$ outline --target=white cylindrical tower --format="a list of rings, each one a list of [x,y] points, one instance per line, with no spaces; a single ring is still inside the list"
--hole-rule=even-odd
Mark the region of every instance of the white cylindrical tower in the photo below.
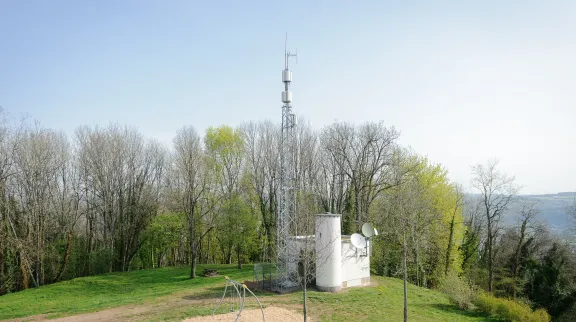
[[[315,232],[316,244],[316,285],[318,289],[322,291],[337,292],[342,289],[342,281],[341,264],[342,260],[341,243],[341,215],[328,213],[326,214],[318,214],[316,217],[316,228]]]

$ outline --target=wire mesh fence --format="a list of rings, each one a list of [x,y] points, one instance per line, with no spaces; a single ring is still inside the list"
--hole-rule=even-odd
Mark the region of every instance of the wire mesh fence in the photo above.
[[[254,266],[253,278],[253,282],[256,284],[259,289],[266,290],[272,290],[273,284],[276,278],[276,265],[273,263],[255,263]]]

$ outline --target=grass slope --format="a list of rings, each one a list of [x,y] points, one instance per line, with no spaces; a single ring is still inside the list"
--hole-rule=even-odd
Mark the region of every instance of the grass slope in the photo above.
[[[0,297],[0,319],[14,318],[40,314],[64,313],[70,315],[79,313],[96,311],[101,309],[122,306],[128,304],[145,303],[150,300],[184,290],[201,290],[210,286],[223,285],[222,279],[212,278],[199,278],[192,280],[188,278],[189,268],[185,267],[171,268],[144,270],[122,273],[113,273],[74,279],[41,287],[37,289],[30,289],[20,292],[5,295]],[[217,268],[221,275],[228,275],[231,279],[241,280],[252,279],[252,266],[239,270],[232,265],[203,265],[198,268],[198,272],[202,272],[203,268]]]
[[[127,305],[145,305],[152,309],[138,317],[138,320],[178,320],[185,317],[210,314],[218,297],[223,290],[224,282],[223,277],[188,279],[188,268],[165,268],[124,273],[115,273],[76,279],[8,295],[0,297],[0,319],[16,318],[47,313],[51,317],[89,312]],[[403,308],[402,281],[394,278],[373,277],[373,282],[379,286],[352,289],[336,294],[311,291],[309,295],[309,314],[318,321],[341,321],[360,320],[365,321],[402,320]],[[408,289],[409,309],[409,317],[411,321],[489,321],[485,316],[460,310],[450,304],[448,298],[442,293],[410,285]],[[268,293],[258,293],[265,306],[280,306],[298,310],[301,308],[301,293],[278,296]],[[232,265],[201,265],[199,269],[200,273],[204,267],[217,268],[221,275],[227,275],[236,280],[252,280],[252,265],[245,265],[245,269],[239,270]]]
[[[378,277],[372,276],[372,282],[377,281],[379,285],[374,287],[353,288],[339,294],[331,294],[320,292],[313,292],[309,293],[312,311],[324,321],[403,321],[403,285],[402,280],[392,278]],[[479,313],[463,311],[451,304],[445,294],[432,290],[408,284],[408,312],[410,321],[492,321],[484,315]]]

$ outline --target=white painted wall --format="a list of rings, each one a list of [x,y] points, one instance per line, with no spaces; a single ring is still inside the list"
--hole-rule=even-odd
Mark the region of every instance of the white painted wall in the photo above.
[[[369,254],[369,251],[357,249],[352,245],[349,239],[343,238],[342,243],[342,261],[341,265],[342,275],[342,282],[347,282],[347,287],[356,286],[361,285],[362,279],[370,277],[370,257],[365,255]]]
[[[298,275],[298,263],[300,260],[300,250],[307,248],[311,250],[315,250],[315,235],[309,236],[298,236],[289,238],[288,251],[290,257],[287,264],[288,273]]]

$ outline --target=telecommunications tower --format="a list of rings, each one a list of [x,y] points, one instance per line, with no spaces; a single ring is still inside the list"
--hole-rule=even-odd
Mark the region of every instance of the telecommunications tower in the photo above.
[[[281,164],[280,175],[280,192],[278,202],[277,229],[276,260],[276,277],[274,285],[274,290],[282,292],[298,285],[296,276],[292,276],[288,270],[290,264],[289,239],[294,226],[296,203],[295,197],[296,187],[295,159],[296,155],[295,145],[296,129],[295,131],[296,121],[295,115],[292,111],[292,92],[288,90],[292,79],[292,72],[288,69],[289,63],[289,59],[297,54],[291,54],[286,48],[287,35],[286,37],[285,46],[285,67],[282,73],[282,80],[284,84],[284,90],[282,93],[282,115],[280,153],[280,160]]]

